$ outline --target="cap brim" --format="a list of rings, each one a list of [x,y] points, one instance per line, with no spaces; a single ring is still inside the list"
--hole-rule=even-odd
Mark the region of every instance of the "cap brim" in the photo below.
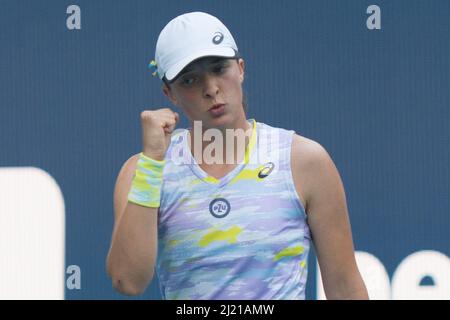
[[[184,58],[167,70],[165,77],[168,81],[172,81],[186,66],[195,60],[204,57],[210,56],[229,57],[227,58],[235,57],[236,52],[233,48],[223,47],[214,48],[204,49]]]

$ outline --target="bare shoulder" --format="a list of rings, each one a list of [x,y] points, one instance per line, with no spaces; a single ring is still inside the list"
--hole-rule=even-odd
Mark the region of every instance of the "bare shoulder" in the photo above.
[[[294,182],[297,192],[304,203],[306,209],[314,191],[317,186],[317,183],[321,181],[320,177],[326,174],[326,172],[334,166],[330,156],[324,147],[319,143],[313,140],[294,133],[292,142],[291,161],[292,167],[292,171]]]
[[[315,157],[324,157],[327,152],[323,146],[319,143],[313,140],[297,134],[294,134],[292,144],[292,148],[293,156],[297,158],[301,161],[307,160],[311,161],[312,160],[316,160]]]
[[[114,190],[114,208],[116,218],[118,213],[122,211],[125,207],[127,200],[128,193],[130,189],[133,177],[135,173],[137,162],[139,158],[139,154],[135,154],[126,160],[122,166],[117,177],[117,178]]]

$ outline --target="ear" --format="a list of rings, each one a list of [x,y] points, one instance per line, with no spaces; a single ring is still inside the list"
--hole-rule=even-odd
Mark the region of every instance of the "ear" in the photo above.
[[[241,57],[238,61],[238,65],[240,74],[239,76],[241,84],[244,80],[244,77],[245,63],[243,59]]]
[[[162,85],[162,90],[165,96],[176,106],[178,106],[176,97],[175,96],[173,93],[173,92],[164,82]]]

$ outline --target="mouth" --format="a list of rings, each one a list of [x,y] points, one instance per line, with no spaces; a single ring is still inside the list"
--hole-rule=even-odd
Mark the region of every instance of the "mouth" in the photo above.
[[[220,103],[214,105],[209,109],[208,110],[208,111],[217,110],[226,104]]]
[[[218,117],[222,116],[225,112],[225,104],[221,103],[220,103],[212,106],[208,111],[213,117]]]

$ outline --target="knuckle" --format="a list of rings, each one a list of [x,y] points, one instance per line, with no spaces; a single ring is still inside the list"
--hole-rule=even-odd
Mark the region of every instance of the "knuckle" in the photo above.
[[[149,116],[150,115],[150,111],[146,110],[144,111],[142,111],[141,114],[141,118],[144,118]]]

